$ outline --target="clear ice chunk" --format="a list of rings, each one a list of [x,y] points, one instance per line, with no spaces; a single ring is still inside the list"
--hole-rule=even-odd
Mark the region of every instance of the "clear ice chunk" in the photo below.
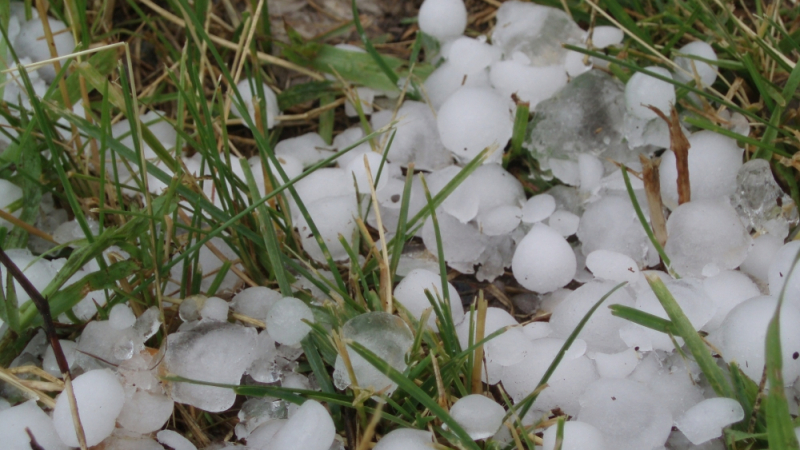
[[[731,198],[731,202],[740,218],[746,224],[748,231],[762,233],[766,232],[785,239],[791,226],[798,225],[798,212],[790,196],[783,191],[774,179],[769,163],[762,159],[753,159],[744,164],[739,170],[736,179],[736,189]]]

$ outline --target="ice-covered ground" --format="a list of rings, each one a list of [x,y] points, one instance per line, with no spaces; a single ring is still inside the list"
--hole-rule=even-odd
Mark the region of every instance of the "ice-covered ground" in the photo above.
[[[562,48],[564,43],[597,49],[623,44],[623,32],[610,26],[584,31],[561,10],[512,0],[501,5],[492,36],[465,37],[466,11],[461,0],[425,0],[419,14],[420,29],[441,41],[440,64],[423,85],[429,104],[407,100],[395,111],[365,109],[375,130],[397,118],[396,133],[375,191],[387,240],[397,228],[405,179],[403,168],[414,162],[434,196],[486,147],[498,149],[458,187],[437,210],[446,264],[459,271],[491,282],[510,268],[519,284],[536,293],[539,306],[551,319],[511,328],[485,346],[485,383],[502,385],[512,401],[519,402],[533,390],[570,333],[593,304],[618,283],[627,282],[606,301],[668,318],[643,275],[656,273],[664,281],[695,328],[706,333],[726,363],[734,361],[758,384],[764,367],[764,338],[781,289],[787,288],[782,313],[783,373],[791,409],[796,414],[800,395],[800,335],[792,325],[800,321],[800,278],[790,274],[800,243],[786,240],[797,219],[796,207],[777,184],[766,160],[745,161],[735,139],[681,124],[689,142],[691,201],[678,205],[676,157],[669,149],[661,155],[660,192],[668,216],[664,249],[671,262],[668,272],[652,270],[661,260],[637,216],[616,161],[640,172],[640,153],[651,157],[670,145],[667,125],[646,105],[652,105],[667,113],[676,100],[674,85],[638,72],[625,85],[604,71],[605,63]],[[160,326],[157,308],[136,316],[126,303],[114,305],[107,320],[91,320],[76,341],[61,341],[75,378],[74,387],[87,444],[112,449],[195,449],[194,445],[173,431],[163,430],[177,402],[215,413],[231,409],[237,397],[231,389],[161,380],[164,373],[222,384],[267,383],[304,390],[319,389],[314,378],[296,371],[317,307],[332,300],[308,283],[296,285],[316,297],[311,304],[264,287],[241,289],[242,281],[230,270],[217,289],[221,297],[194,296],[180,300],[180,329],[167,337],[161,353],[144,345]],[[557,407],[571,418],[565,425],[564,450],[717,449],[723,428],[744,418],[739,403],[716,397],[694,362],[684,359],[668,336],[622,320],[600,307],[579,336],[522,423],[533,424]],[[349,257],[338,236],[353,237],[359,212],[370,191],[368,173],[377,174],[383,158],[364,142],[338,159],[338,165],[318,170],[295,186],[335,261],[348,264]],[[249,449],[341,449],[328,408],[312,400],[299,407],[274,398],[248,398],[241,407],[234,437]],[[31,401],[13,405],[0,397],[0,435],[8,449],[30,449],[26,426],[45,450],[78,446],[67,397],[61,394],[50,411]],[[374,311],[351,319],[342,327],[341,336],[365,346],[402,372],[415,334],[400,315]],[[534,113],[524,144],[546,174],[562,184],[527,199],[521,182],[503,168],[500,157],[511,137],[516,107],[512,94]],[[357,126],[337,135],[331,147],[314,133],[278,142],[275,151],[288,178],[362,139],[364,132]],[[442,280],[429,260],[409,253],[401,258],[402,281],[394,288],[395,303],[417,320],[431,307],[424,290],[443,293]],[[449,413],[473,438],[510,442],[512,437],[501,423],[506,408],[486,396],[472,395],[454,402]],[[646,68],[659,76],[711,86],[717,77],[714,66],[690,58],[717,59],[712,47],[698,40],[685,45],[671,66]],[[24,63],[49,58],[39,17],[25,22],[20,3],[12,3],[10,41]],[[339,355],[333,375],[336,388],[345,389],[355,381],[389,396],[398,386],[354,352],[349,352],[352,374]],[[64,260],[38,259],[27,249],[8,251],[40,291],[63,266]],[[433,441],[428,431],[398,429],[384,436],[375,449],[427,449]],[[39,334],[12,365],[33,364],[61,377],[51,348]],[[222,239],[215,238],[198,255],[204,272],[212,274],[236,254]],[[321,264],[327,262],[294,198],[287,201],[306,253]],[[51,219],[39,222],[62,244],[84,237],[77,223]],[[452,315],[463,348],[468,345],[470,325],[455,287],[449,286]],[[141,118],[167,149],[175,146],[176,132],[153,110]],[[94,291],[72,310],[77,318],[88,321],[107,298]],[[488,308],[485,335],[518,322],[506,310]],[[248,108],[233,107],[233,115],[253,118],[252,100],[258,90],[246,79],[238,85]],[[0,179],[0,205],[7,210],[24,195],[19,187]],[[422,183],[415,177],[411,186],[409,218],[427,205]],[[4,101],[27,108],[26,92],[13,82],[6,86]],[[433,224],[429,218],[417,232],[430,254],[437,254]],[[265,84],[268,128],[274,127],[280,114],[274,92]],[[56,73],[49,66],[30,74],[36,90],[43,92]],[[641,180],[631,176],[633,192],[649,221],[648,199]],[[747,120],[734,112],[726,126],[733,133],[748,135]],[[129,122],[122,120],[111,131],[123,144],[132,145]],[[63,55],[75,48],[70,33],[58,33],[57,51]],[[188,170],[199,177],[203,161],[197,154],[182,161]],[[250,161],[260,190],[266,189],[260,158]],[[123,183],[137,176],[134,164],[116,166]],[[359,87],[359,98],[366,101],[386,94]],[[555,426],[544,431],[544,449],[554,447]],[[205,195],[219,203],[212,182],[201,181]],[[71,282],[100,269],[95,263],[85,266]],[[250,321],[232,320],[233,313],[267,324],[261,331]],[[152,177],[148,186],[157,195],[165,186]],[[126,258],[121,249],[109,249],[107,258]],[[158,166],[157,154],[146,145],[145,156]],[[181,278],[182,264],[172,268],[172,282]],[[60,21],[48,19],[54,33],[65,27]],[[426,325],[436,332],[439,325],[431,314]],[[174,296],[179,286],[170,282],[165,295]],[[29,300],[17,285],[19,305]],[[365,221],[377,228],[376,210]],[[213,275],[202,282],[203,292],[212,285]],[[0,395],[16,397],[9,386]]]

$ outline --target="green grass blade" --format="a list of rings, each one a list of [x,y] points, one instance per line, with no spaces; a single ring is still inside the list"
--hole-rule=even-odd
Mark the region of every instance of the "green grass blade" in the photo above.
[[[648,328],[667,334],[675,336],[679,336],[676,328],[672,322],[654,315],[642,311],[635,308],[629,307],[622,305],[616,304],[609,306],[613,315]]]
[[[383,73],[395,87],[397,86],[399,79],[398,75],[388,65],[381,54],[377,52],[371,41],[366,34],[361,23],[356,2],[356,0],[352,0],[351,4],[355,27],[360,38],[364,44],[366,51],[374,60]]]

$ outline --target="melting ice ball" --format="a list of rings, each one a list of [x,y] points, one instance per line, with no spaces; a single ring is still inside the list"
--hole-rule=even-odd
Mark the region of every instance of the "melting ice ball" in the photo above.
[[[378,441],[373,450],[429,450],[433,445],[433,435],[428,431],[412,429],[402,428],[391,431]]]
[[[473,394],[464,397],[456,401],[451,407],[450,412],[452,417],[467,433],[474,440],[478,440],[487,438],[493,436],[501,426],[505,411],[503,407],[493,400],[479,394]]]
[[[510,101],[503,98],[493,90],[488,88],[473,88],[465,87],[453,94],[440,108],[437,121],[439,132],[442,142],[446,148],[465,161],[473,160],[485,147],[497,146],[501,152],[511,138],[513,125],[512,105]]]
[[[31,448],[30,443],[31,439],[25,430],[29,430],[41,448],[45,450],[67,450],[67,446],[59,440],[51,418],[36,405],[36,401],[32,400],[0,411],[0,435],[3,439],[3,448],[26,450]]]
[[[744,410],[737,400],[727,398],[709,398],[695,405],[675,420],[675,426],[696,446],[722,435],[722,428],[744,419]]]
[[[648,120],[658,118],[657,114],[646,106],[651,105],[659,109],[669,117],[670,107],[676,103],[676,97],[675,90],[672,84],[641,72],[636,72],[629,80],[625,89],[625,99],[628,111],[639,118]],[[672,80],[670,72],[666,69],[655,66],[649,66],[644,69]]]
[[[269,334],[276,342],[286,345],[297,345],[310,332],[310,328],[304,321],[314,322],[313,312],[302,300],[292,297],[285,297],[277,302],[269,309],[266,320],[267,329]]]
[[[427,34],[435,37],[442,42],[446,40],[455,38],[463,34],[467,24],[467,11],[463,0],[425,0],[420,7],[418,19],[419,26],[422,31]]]
[[[443,299],[444,292],[442,287],[441,276],[424,269],[413,269],[397,286],[393,294],[396,298],[418,321],[426,309],[432,307],[425,293],[427,289],[434,299]],[[454,326],[460,324],[464,318],[464,312],[460,297],[454,286],[448,282],[448,290],[450,298],[449,305]],[[432,312],[427,323],[434,331],[439,331],[436,322],[436,315]]]
[[[346,322],[342,328],[342,337],[346,340],[355,341],[371,351],[392,367],[401,372],[406,368],[405,356],[413,342],[413,336],[410,330],[403,320],[396,316],[383,312],[371,312],[354,317]],[[385,375],[348,346],[348,354],[358,385],[363,388],[372,387],[376,392],[383,391],[389,396],[397,386]],[[348,370],[340,354],[335,361],[334,382],[339,389],[344,389],[354,383],[349,376]]]
[[[701,41],[697,41],[684,45],[677,52],[687,56],[680,56],[675,58],[675,62],[688,73],[680,71],[676,71],[676,78],[681,81],[686,82],[694,80],[695,72],[699,77],[703,87],[710,87],[716,79],[717,73],[715,66],[691,57],[696,57],[712,61],[717,61],[716,53],[708,43]]]
[[[562,442],[561,450],[608,450],[603,434],[595,427],[586,423],[575,421],[564,422],[564,438]],[[542,450],[554,450],[555,446],[557,427],[554,425],[545,430],[543,437],[543,445]]]
[[[113,432],[116,420],[122,409],[125,398],[124,391],[116,376],[111,371],[103,369],[86,372],[76,377],[73,383],[73,389],[87,445],[93,446],[101,442]],[[53,414],[53,422],[59,436],[64,443],[72,447],[78,447],[79,443],[75,430],[68,396],[65,392],[57,398]]]
[[[326,450],[330,448],[335,436],[335,426],[328,410],[318,402],[313,400],[307,400],[300,407],[275,434],[265,450],[281,450],[293,448],[307,450]]]
[[[519,243],[512,260],[512,269],[515,279],[527,289],[540,293],[548,293],[564,286],[570,282],[575,275],[577,267],[576,257],[571,247],[560,233],[543,224],[535,224],[528,234]]]

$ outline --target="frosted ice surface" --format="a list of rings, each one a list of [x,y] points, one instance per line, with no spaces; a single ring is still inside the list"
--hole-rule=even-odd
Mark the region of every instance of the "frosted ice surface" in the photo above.
[[[459,90],[447,99],[440,109],[437,118],[437,123],[440,137],[444,146],[462,160],[469,161],[476,157],[485,147],[498,146],[500,153],[511,137],[513,125],[513,106],[510,101],[501,96],[495,90],[484,88],[472,88],[466,87]]]
[[[800,271],[796,266],[793,270],[793,263],[800,248],[800,241],[793,241],[781,246],[774,256],[774,258],[769,266],[768,272],[769,292],[772,296],[777,297],[783,292],[785,300],[794,304],[800,306]]]
[[[578,165],[580,182],[579,185],[581,190],[590,193],[595,192],[600,186],[604,173],[604,169],[603,162],[597,157],[588,153],[582,153],[578,155]]]
[[[639,267],[635,261],[626,255],[608,250],[596,250],[587,255],[586,260],[586,266],[597,278],[617,282],[625,282],[632,283],[636,282],[640,275]]]
[[[237,416],[240,421],[235,430],[239,439],[247,438],[256,429],[261,426],[270,422],[287,418],[287,402],[273,397],[260,397],[258,398],[250,398],[243,403]]]
[[[303,167],[308,167],[332,155],[330,148],[318,133],[312,132],[291,138],[283,139],[275,145],[274,152],[277,157],[289,156],[295,158],[301,163]]]
[[[581,218],[577,234],[582,244],[582,250],[585,256],[596,250],[608,250],[626,255],[639,264],[648,263],[655,253],[639,221],[629,198],[621,195],[608,195],[593,203],[589,204]]]
[[[455,189],[453,193],[443,202],[442,207],[447,213],[458,219],[463,223],[469,222],[479,214],[486,214],[500,206],[521,206],[525,200],[524,190],[521,184],[517,179],[498,164],[489,163],[481,166],[477,169]]]
[[[522,221],[528,223],[535,223],[540,222],[548,218],[556,210],[556,202],[554,197],[545,193],[546,194],[533,195],[524,205],[522,211]]]
[[[722,428],[744,419],[744,411],[738,401],[728,398],[711,398],[702,401],[691,408],[675,420],[675,424],[694,445],[698,445],[722,435]]]
[[[414,269],[395,287],[394,295],[398,302],[406,308],[412,316],[419,320],[425,310],[432,307],[424,290],[428,290],[435,300],[443,299],[444,293],[440,275],[424,269]],[[460,296],[454,286],[448,282],[448,290],[450,298],[449,302],[453,324],[457,325],[464,320],[464,312]],[[427,323],[433,330],[439,332],[436,323],[436,315],[432,311]]]
[[[506,235],[510,233],[519,226],[522,213],[520,206],[508,205],[501,205],[489,211],[481,213],[477,216],[478,227],[483,234],[494,236],[499,236]]]
[[[495,434],[501,425],[505,410],[502,406],[493,400],[479,394],[472,394],[459,399],[451,406],[450,413],[452,417],[467,433],[474,440],[479,440],[487,438]]]
[[[494,62],[490,68],[489,80],[494,88],[505,98],[510,98],[515,94],[520,101],[527,102],[532,109],[541,102],[551,97],[567,84],[568,79],[564,66],[560,65],[553,65],[541,67],[532,66],[517,60],[508,60]]]
[[[267,84],[263,83],[261,87],[263,91],[265,110],[260,107],[260,100],[258,97],[259,91],[256,85],[257,81],[252,78],[245,78],[238,83],[236,87],[244,103],[245,110],[242,110],[239,101],[239,97],[232,91],[228,94],[232,96],[232,104],[231,113],[237,117],[243,118],[246,115],[258,127],[255,105],[258,104],[261,111],[260,116],[266,123],[268,129],[272,129],[278,122],[276,116],[280,115],[277,98],[274,92]],[[244,124],[249,127],[250,126],[245,120]]]
[[[14,48],[20,58],[26,57],[35,62],[51,59],[51,55],[47,40],[44,39],[45,33],[41,19],[36,19],[21,23],[19,33],[13,43]],[[53,35],[54,44],[58,55],[63,56],[73,52],[75,48],[75,43],[72,34],[68,32],[69,28],[64,22],[48,17],[49,26]],[[49,64],[37,69],[41,78],[50,84],[54,81],[56,74],[53,65]]]
[[[784,244],[782,238],[769,234],[765,234],[754,238],[752,246],[745,260],[740,267],[741,271],[757,279],[762,282],[769,282],[769,269],[772,262],[780,249]]]
[[[116,421],[125,429],[138,433],[147,434],[160,429],[169,419],[173,412],[174,402],[167,396],[162,393],[154,393],[143,390],[139,390],[129,386],[125,386],[125,403]]]
[[[226,321],[228,317],[229,303],[218,297],[207,297],[199,311],[199,313],[202,319],[209,320]]]
[[[714,317],[717,307],[704,291],[702,282],[696,279],[684,278],[675,281],[665,280],[665,284],[688,319],[696,330],[700,330],[705,325]],[[638,295],[636,299],[636,308],[647,313],[666,319],[670,319],[657,297],[651,290]],[[660,350],[671,351],[674,347],[670,336],[647,328],[647,333],[650,337],[654,348]],[[676,337],[677,342],[682,343],[681,339]]]
[[[397,121],[395,128],[396,132],[386,159],[405,168],[410,162],[414,162],[415,168],[421,170],[437,170],[452,164],[452,156],[442,143],[437,129],[435,117],[430,106],[422,102],[410,101],[405,101],[394,116]],[[386,110],[372,115],[371,123],[374,129],[378,129],[389,123],[393,116],[392,111]]]
[[[672,418],[670,412],[661,406],[648,390],[637,382],[625,379],[599,379],[587,387],[580,400],[581,409],[577,417],[579,421],[592,425],[603,432],[607,447],[622,450],[632,450],[651,449],[663,445],[669,436],[672,425]]]
[[[51,418],[37,406],[35,401],[31,400],[13,407],[0,410],[0,434],[3,438],[3,447],[10,450],[30,450],[30,438],[26,432],[27,427],[43,450],[67,450],[67,446],[62,443],[57,436],[55,427]]]
[[[715,81],[717,76],[716,67],[707,63],[690,57],[693,56],[712,61],[717,61],[716,53],[708,43],[701,41],[695,41],[685,45],[678,50],[678,53],[688,56],[679,56],[675,58],[675,63],[687,72],[676,71],[676,78],[681,81],[686,82],[695,79],[695,73],[700,77],[701,87],[710,87]]]
[[[538,339],[549,337],[553,332],[552,327],[549,322],[531,322],[523,326],[523,332],[527,338],[532,341]]]
[[[175,431],[169,430],[162,430],[157,433],[157,438],[158,442],[175,450],[197,450],[196,446],[187,439]]]
[[[636,367],[640,359],[638,352],[634,348],[630,348],[621,352],[613,354],[597,353],[589,357],[594,360],[597,368],[598,373],[601,378],[614,378],[619,379],[626,378]]]
[[[243,290],[234,296],[231,301],[231,306],[235,312],[254,318],[261,320],[265,319],[268,311],[275,303],[283,297],[279,292],[262,286],[250,287]]]
[[[460,36],[464,32],[467,22],[467,11],[465,6],[463,0],[425,0],[420,7],[418,19],[420,29],[425,33],[435,37],[441,41],[454,38]]]
[[[433,445],[433,437],[431,433],[427,431],[414,429],[400,428],[390,432],[377,442],[373,450],[429,450]]]
[[[121,303],[113,306],[109,314],[109,323],[112,328],[120,330],[133,326],[136,320],[136,318],[131,309],[128,305]]]
[[[340,234],[347,241],[352,243],[353,234],[358,229],[354,216],[358,215],[357,204],[354,197],[347,195],[343,196],[327,197],[306,205],[309,215],[318,229],[320,236],[329,250],[331,257],[336,261],[348,260],[349,256],[339,239]],[[323,262],[327,261],[305,217],[296,217],[296,226],[299,233],[304,250],[316,261]]]
[[[457,66],[447,61],[432,72],[430,76],[425,80],[424,87],[432,106],[438,110],[450,96],[463,87],[470,87],[474,88],[479,87],[487,88],[491,87],[488,69],[484,69],[469,73],[465,73],[455,67]]]
[[[564,423],[564,432],[561,450],[608,450],[603,434],[595,427],[586,423],[575,421],[569,421]],[[543,450],[554,450],[557,431],[557,426],[553,425],[545,430],[543,437]]]
[[[616,27],[610,26],[597,26],[593,28],[591,37],[592,41],[592,45],[596,48],[602,49],[620,44],[621,44],[624,37],[624,34],[622,30]]]
[[[472,223],[463,223],[449,214],[443,212],[438,215],[442,246],[445,260],[451,267],[458,267],[459,263],[468,267],[459,270],[463,273],[474,273],[473,266],[479,263],[481,255],[487,248],[489,244],[489,236],[482,234]],[[436,237],[434,231],[432,220],[428,217],[422,229],[422,236],[425,246],[431,254],[438,254]]]
[[[256,330],[224,322],[210,322],[200,324],[191,330],[170,334],[167,338],[167,349],[164,359],[165,367],[170,373],[191,379],[226,384],[239,385],[242,375],[257,355],[256,350]],[[177,402],[189,404],[204,410],[212,412],[224,411],[233,405],[236,395],[232,390],[223,388],[177,382],[172,386],[171,397]]]
[[[768,162],[762,159],[752,159],[740,167],[736,176],[736,187],[731,197],[731,201],[741,219],[747,224],[748,230],[762,233],[767,232],[783,239],[788,235],[789,227],[797,224],[798,220],[797,210],[790,196],[784,192],[775,180]]]
[[[274,435],[265,450],[281,450],[289,448],[294,448],[308,450],[328,450],[335,437],[336,430],[332,419],[327,409],[319,403],[313,400],[306,400],[295,413]]]
[[[486,343],[484,347],[487,361],[499,365],[508,365],[518,363],[529,350],[530,346],[527,338],[519,328],[511,328]],[[502,328],[518,325],[516,319],[503,309],[494,307],[488,307],[486,313],[484,328],[484,338]],[[469,330],[470,326],[470,320],[464,320],[456,329],[461,347],[466,349],[470,344]],[[473,328],[472,344],[476,342],[475,330]]]
[[[483,40],[462,36],[452,42],[448,55],[448,59],[455,69],[468,74],[484,69],[501,58],[501,52],[498,48],[487,43]]]
[[[56,377],[61,377],[61,372],[58,366],[52,347],[48,346],[43,359],[42,368],[47,372]],[[77,345],[75,342],[66,340],[60,340],[61,347],[70,369],[72,369],[75,361]]]
[[[344,196],[355,197],[355,189],[352,178],[346,170],[337,168],[322,168],[313,172],[295,184],[295,188],[298,195],[302,200],[303,204],[308,208],[310,204],[327,197]],[[289,196],[289,203],[293,215],[293,219],[296,220],[301,216],[300,211],[293,196]]]
[[[654,397],[671,413],[672,417],[678,417],[704,398],[703,390],[698,384],[698,379],[699,370],[695,363],[690,364],[689,371],[680,356],[669,358],[661,363],[658,359],[655,352],[650,352],[640,363],[630,378],[646,385]]]
[[[742,166],[742,157],[743,151],[736,143],[734,139],[709,131],[699,131],[688,136],[690,147],[688,154],[689,175],[691,188],[691,200],[703,200],[731,196],[737,189],[737,174]],[[677,206],[678,201],[677,186],[677,170],[675,154],[669,149],[662,157],[659,173],[662,198],[666,206],[674,210]],[[752,206],[757,205],[757,201],[753,201]]]
[[[588,350],[606,353],[615,353],[628,348],[618,335],[618,330],[627,322],[623,319],[613,316],[608,306],[616,304],[632,307],[634,302],[629,290],[624,287],[614,292],[595,312],[581,331],[579,338],[587,342]],[[566,339],[596,302],[613,289],[616,283],[609,281],[592,281],[569,293],[563,301],[553,308],[550,322],[553,332],[553,336]]]
[[[668,240],[664,248],[671,261],[673,269],[682,276],[696,277],[715,273],[720,270],[735,269],[744,261],[751,245],[752,240],[739,219],[734,209],[722,198],[712,200],[694,200],[680,206],[668,217],[667,224]]]
[[[702,328],[707,331],[712,331],[719,327],[726,316],[735,306],[750,298],[755,297],[760,295],[760,291],[756,285],[748,276],[741,272],[735,271],[723,271],[715,276],[707,278],[703,281],[703,289],[716,306],[716,312],[712,319]]]
[[[512,1],[506,2],[497,10],[497,22],[492,35],[493,45],[500,47],[506,59],[518,52],[524,54],[532,66],[538,67],[564,64],[567,52],[563,47],[564,43],[579,43],[583,41],[584,33],[572,19],[560,9],[532,4],[526,2]]]
[[[625,88],[625,100],[628,112],[640,118],[650,120],[658,118],[657,114],[646,106],[651,105],[659,109],[669,117],[669,113],[671,106],[675,104],[676,100],[675,89],[673,85],[667,82],[638,71],[629,80]],[[666,69],[655,66],[650,66],[645,68],[645,70],[667,78],[672,79],[670,72]]]
[[[583,353],[580,348],[573,347],[569,349],[548,382],[548,387],[542,391],[535,402],[534,407],[545,411],[559,406],[567,414],[573,415],[577,414],[580,408],[578,398],[587,386],[598,378],[594,364]],[[503,367],[501,378],[504,387],[513,401],[518,402],[533,391],[565,342],[565,339],[551,338],[544,338],[532,342],[532,349],[527,353],[522,361],[514,365]],[[577,340],[572,346],[580,345]],[[585,343],[582,346],[585,351]]]
[[[723,322],[720,328],[722,335],[722,356],[726,362],[736,361],[743,372],[757,383],[760,381],[765,362],[765,342],[768,325],[774,314],[778,302],[774,297],[760,296],[746,301],[733,308]],[[786,383],[792,383],[800,374],[800,359],[795,356],[800,350],[800,336],[795,330],[793,324],[800,323],[800,310],[792,303],[784,303],[780,314],[780,335],[783,364],[783,376]]]
[[[342,338],[352,340],[360,344],[374,353],[395,369],[402,372],[406,368],[405,355],[413,343],[413,336],[409,328],[400,318],[384,312],[370,312],[350,319],[342,328]],[[396,389],[396,385],[386,376],[355,352],[352,348],[348,348],[348,355],[359,386],[366,388],[371,386],[376,392],[384,390],[388,396]],[[352,384],[342,357],[338,355],[335,363],[334,380],[337,387],[343,389]]]
[[[580,154],[585,153],[613,158],[623,162],[627,161],[629,151],[623,141],[622,127],[625,111],[622,83],[601,71],[592,70],[574,79],[551,98],[536,105],[534,118],[528,127],[528,132],[524,145],[539,160],[550,160],[550,166],[557,160],[566,160],[577,162]]]
[[[535,224],[528,234],[519,243],[512,259],[512,269],[515,279],[527,289],[540,293],[546,293],[551,292],[566,285],[572,280],[577,268],[577,264],[574,252],[567,242],[558,232],[543,224]]]
[[[25,249],[11,249],[6,251],[9,257],[26,276],[36,289],[41,292],[46,288],[49,283],[55,276],[56,272],[48,260],[42,259],[38,259],[31,254],[31,252]],[[17,281],[14,281],[14,287],[17,298],[17,304],[22,305],[31,298],[19,284]],[[6,293],[6,277],[5,275],[0,278],[0,288]],[[0,184],[0,188],[4,187]]]
[[[302,300],[292,297],[285,297],[274,304],[267,314],[266,323],[269,334],[275,341],[281,344],[292,345],[296,345],[310,332],[310,328],[304,321],[314,322],[313,314],[311,310]]]
[[[110,370],[101,369],[90,371],[76,377],[73,382],[73,390],[85,436],[87,445],[93,446],[99,443],[111,434],[114,430],[116,419],[123,407],[125,396],[123,389],[116,377]],[[69,401],[66,394],[60,394],[56,400],[56,405],[53,412],[53,423],[58,435],[65,444],[74,447],[79,445],[74,426]]]
[[[369,169],[376,191],[380,190],[387,184],[389,167],[392,163],[385,162],[383,156],[375,152],[370,152],[352,160],[345,169],[356,181],[358,192],[362,194],[368,194],[371,192],[367,167]],[[379,171],[383,164],[383,169],[380,174],[378,179]]]
[[[116,365],[129,358],[143,349],[143,339],[131,328],[120,330],[112,327],[110,321],[95,321],[87,324],[78,340],[77,350],[79,352],[76,356],[78,360],[95,359],[109,364]]]
[[[252,433],[247,436],[246,441],[249,448],[256,449],[266,449],[275,435],[288,421],[287,419],[276,419],[265,423],[255,429]]]

